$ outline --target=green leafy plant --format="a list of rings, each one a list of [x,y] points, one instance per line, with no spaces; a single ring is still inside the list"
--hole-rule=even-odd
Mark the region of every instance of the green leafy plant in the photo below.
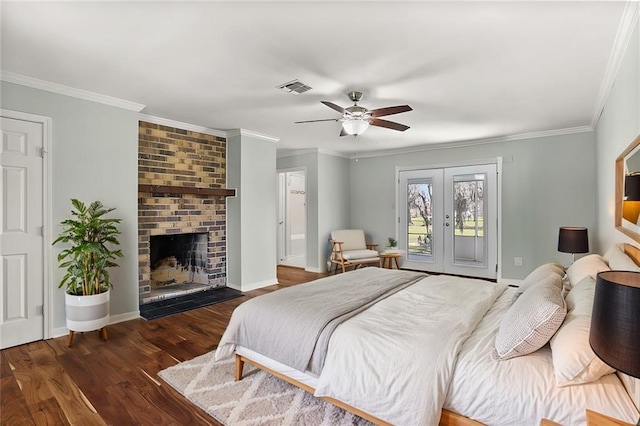
[[[66,269],[66,273],[61,280],[59,288],[66,286],[67,293],[74,295],[93,295],[106,291],[112,286],[110,281],[109,268],[118,266],[114,261],[119,257],[124,257],[120,249],[112,250],[107,246],[120,245],[117,237],[120,233],[116,225],[122,220],[102,217],[115,209],[113,208],[105,208],[101,202],[95,201],[87,206],[82,202],[76,199],[72,199],[73,210],[71,212],[73,218],[62,221],[60,225],[64,228],[53,244],[62,243],[70,243],[71,247],[64,249],[58,256],[59,267]]]
[[[388,237],[388,241],[389,247],[396,247],[397,245],[397,240],[392,237]]]

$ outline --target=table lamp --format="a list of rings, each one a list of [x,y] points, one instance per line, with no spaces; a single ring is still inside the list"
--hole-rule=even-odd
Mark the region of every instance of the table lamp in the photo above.
[[[596,355],[604,362],[619,371],[635,378],[640,378],[640,272],[620,271],[606,271],[597,274],[589,341],[591,347]],[[640,418],[636,425],[640,426]]]
[[[587,253],[589,250],[588,235],[587,228],[583,227],[570,227],[566,226],[560,228],[558,242],[558,251],[565,253],[571,253],[573,256],[573,261],[575,261],[575,253]]]

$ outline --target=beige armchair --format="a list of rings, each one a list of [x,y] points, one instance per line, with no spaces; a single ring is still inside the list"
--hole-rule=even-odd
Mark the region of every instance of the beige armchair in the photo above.
[[[380,261],[379,254],[377,250],[377,244],[366,244],[364,230],[348,229],[350,230],[339,230],[331,232],[331,259],[330,257],[331,266],[335,265],[334,273],[338,273],[338,265],[342,268],[343,274],[348,267],[354,266],[356,269],[366,264],[380,266]],[[330,274],[332,268],[329,269]]]

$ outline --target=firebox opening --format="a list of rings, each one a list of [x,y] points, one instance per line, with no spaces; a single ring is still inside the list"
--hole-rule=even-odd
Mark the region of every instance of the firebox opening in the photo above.
[[[184,294],[208,289],[212,287],[209,283],[207,266],[208,233],[186,233],[184,234],[150,236],[150,263],[151,267],[150,282],[151,293],[141,301],[145,303],[171,297],[175,297]]]

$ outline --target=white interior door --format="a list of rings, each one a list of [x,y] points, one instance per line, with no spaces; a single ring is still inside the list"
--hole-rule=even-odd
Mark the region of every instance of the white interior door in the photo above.
[[[277,172],[278,198],[278,264],[306,268],[306,170],[292,170]]]
[[[277,173],[277,183],[278,205],[278,212],[277,216],[278,220],[277,229],[277,263],[279,264],[286,258],[286,231],[285,227],[286,205],[285,197],[286,197],[286,173]]]
[[[287,227],[286,231],[289,244],[287,248],[287,259],[294,262],[300,266],[305,266],[306,248],[306,177],[304,171],[287,172]]]
[[[497,209],[497,167],[495,163],[483,165],[404,171],[399,172],[398,204],[399,246],[404,252],[403,268],[495,279],[497,275],[498,232]]]
[[[43,314],[44,292],[44,246],[43,227],[44,223],[43,170],[43,124],[7,118],[1,118],[0,129],[1,135],[0,158],[0,182],[2,205],[0,209],[0,278],[1,282],[0,305],[0,348],[5,348],[37,340],[44,339],[44,319]]]

